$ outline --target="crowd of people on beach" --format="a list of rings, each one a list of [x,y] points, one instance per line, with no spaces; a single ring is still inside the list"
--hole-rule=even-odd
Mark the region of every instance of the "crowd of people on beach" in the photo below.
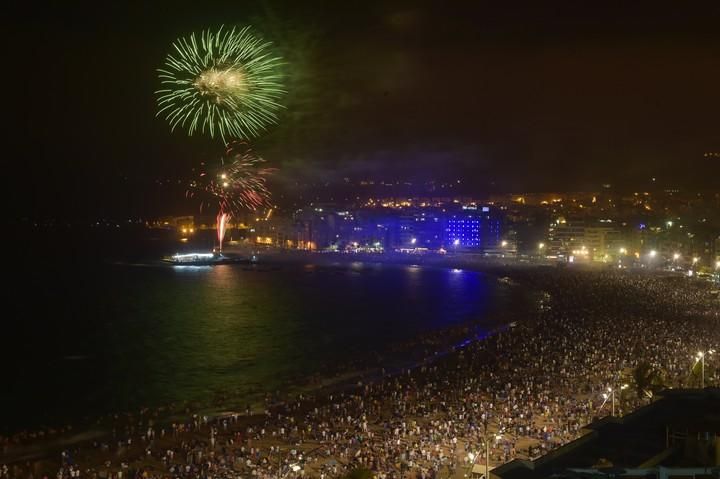
[[[191,413],[182,420],[162,421],[158,412],[149,409],[119,419],[113,431],[91,442],[66,448],[52,459],[18,460],[0,467],[0,479],[50,476],[47,471],[52,466],[55,478],[95,477],[118,479],[141,478],[340,478],[357,469],[366,469],[377,479],[470,477],[474,467],[496,466],[516,458],[533,459],[581,436],[585,425],[612,412],[608,393],[615,393],[615,415],[624,415],[652,401],[653,392],[665,386],[699,387],[697,353],[720,347],[720,303],[707,284],[683,278],[617,271],[579,271],[548,268],[516,268],[505,273],[512,277],[514,286],[538,291],[537,310],[529,319],[510,318],[508,327],[487,337],[479,324],[468,332],[473,340],[443,351],[439,342],[425,342],[426,354],[414,367],[378,371],[341,388],[286,397],[268,394],[263,408],[248,407],[211,416]],[[0,439],[5,454],[46,438],[25,436]],[[707,356],[704,385],[720,385],[720,360]],[[637,370],[653,372],[652,379],[640,385]]]

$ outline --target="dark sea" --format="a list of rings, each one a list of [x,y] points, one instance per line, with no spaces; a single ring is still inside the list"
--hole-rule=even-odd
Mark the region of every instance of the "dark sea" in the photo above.
[[[177,267],[158,263],[161,254],[172,253],[178,246],[169,238],[115,238],[89,233],[85,241],[35,241],[40,244],[8,265],[9,314],[2,319],[0,399],[0,432],[73,423],[105,414],[188,400],[203,400],[219,390],[247,391],[247,397],[281,389],[311,374],[323,374],[338,365],[361,361],[368,355],[390,352],[393,345],[421,334],[473,321],[494,329],[512,311],[528,306],[527,295],[482,273],[433,267],[365,262],[301,261],[285,262],[274,260],[251,265],[223,265],[200,267]]]

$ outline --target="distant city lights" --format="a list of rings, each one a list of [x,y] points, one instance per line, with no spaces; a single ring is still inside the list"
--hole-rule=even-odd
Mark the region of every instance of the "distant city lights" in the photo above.
[[[443,254],[452,248],[455,253],[500,258],[533,257],[550,261],[582,263],[612,263],[616,268],[664,270],[718,282],[720,266],[720,236],[704,224],[715,220],[683,212],[684,198],[674,189],[660,193],[638,192],[620,202],[607,196],[586,193],[498,195],[482,199],[446,195],[430,198],[407,196],[374,197],[353,205],[348,198],[334,203],[299,203],[294,211],[279,216],[273,209],[264,209],[226,226],[239,241],[283,248],[294,248],[331,252],[372,253]],[[211,224],[200,217],[179,216],[158,219],[146,224],[153,228],[174,229],[178,234],[176,241],[202,241]],[[218,186],[231,185],[232,174],[224,173],[216,175]],[[636,216],[649,203],[657,213],[637,221]],[[534,215],[538,207],[547,214],[547,222],[538,222]],[[714,199],[702,196],[703,205]]]

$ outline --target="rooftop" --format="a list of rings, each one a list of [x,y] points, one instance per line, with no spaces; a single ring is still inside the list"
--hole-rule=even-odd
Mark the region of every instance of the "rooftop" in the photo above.
[[[491,471],[492,478],[513,479],[599,477],[689,477],[720,477],[720,388],[668,390],[661,393],[659,399],[622,418],[606,417],[587,426],[585,435],[533,461],[515,460]]]

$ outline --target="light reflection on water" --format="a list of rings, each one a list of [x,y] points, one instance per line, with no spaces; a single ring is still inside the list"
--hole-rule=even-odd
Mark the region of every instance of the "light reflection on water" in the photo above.
[[[37,269],[28,273],[27,283],[40,285],[35,302],[23,308],[10,328],[6,362],[10,367],[5,382],[12,394],[3,395],[0,424],[15,424],[26,417],[54,423],[89,412],[122,411],[180,400],[202,398],[222,388],[249,392],[280,389],[290,380],[357,358],[422,332],[485,317],[516,302],[518,294],[477,272],[354,263],[334,266],[285,266],[273,271],[235,265],[195,267],[160,267],[108,266],[59,272]],[[33,354],[25,354],[29,343]]]

